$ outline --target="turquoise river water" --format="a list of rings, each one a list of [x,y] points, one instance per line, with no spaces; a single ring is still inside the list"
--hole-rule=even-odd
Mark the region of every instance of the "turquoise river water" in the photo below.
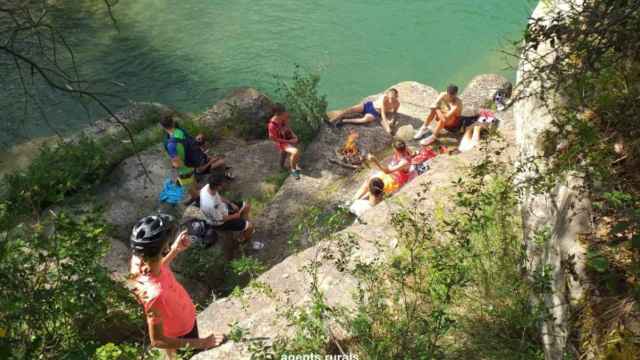
[[[513,78],[513,72],[500,50],[508,50],[512,41],[519,38],[536,1],[532,0],[325,0],[321,1],[301,0],[124,0],[113,9],[120,28],[117,32],[100,8],[81,8],[61,21],[68,30],[68,37],[75,50],[81,75],[102,89],[135,101],[154,101],[169,104],[181,111],[203,111],[233,87],[252,86],[269,93],[278,81],[291,75],[296,64],[321,75],[321,92],[327,95],[330,109],[346,106],[400,81],[414,80],[439,88],[455,82],[462,87],[476,74],[494,72]],[[43,103],[50,123],[62,131],[76,128],[103,114],[94,109],[87,114],[83,108],[52,93]],[[9,123],[20,124],[31,138],[51,133],[35,112],[25,114],[15,96],[19,89],[8,86],[0,90],[0,105]],[[124,101],[111,101],[114,107],[124,106]]]

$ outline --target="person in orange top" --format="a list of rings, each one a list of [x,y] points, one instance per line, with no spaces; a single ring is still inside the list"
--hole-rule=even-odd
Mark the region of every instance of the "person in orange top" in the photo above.
[[[432,135],[438,136],[441,130],[444,129],[451,131],[456,131],[460,126],[460,117],[462,112],[463,106],[461,99],[457,96],[458,92],[458,87],[454,85],[449,85],[446,92],[441,93],[431,108],[429,115],[425,118],[424,123],[413,138],[417,140],[426,135],[429,131],[429,126],[435,119],[436,125]]]
[[[221,345],[227,339],[224,335],[199,338],[196,316],[195,307],[190,296],[184,288],[176,279],[170,268],[170,264],[177,255],[189,247],[191,243],[185,231],[180,233],[171,246],[169,240],[175,231],[176,227],[173,217],[165,214],[144,217],[133,228],[130,240],[130,245],[133,251],[131,270],[132,275],[129,282],[132,291],[143,307],[148,326],[151,345],[165,350],[169,359],[175,359],[177,348],[207,349]]]
[[[273,110],[273,115],[269,121],[268,126],[268,135],[271,140],[275,142],[276,146],[281,154],[281,166],[283,166],[286,159],[287,153],[289,156],[289,169],[296,180],[300,179],[300,169],[298,165],[300,154],[299,150],[294,145],[298,144],[298,138],[288,126],[289,114],[281,103],[275,103]]]

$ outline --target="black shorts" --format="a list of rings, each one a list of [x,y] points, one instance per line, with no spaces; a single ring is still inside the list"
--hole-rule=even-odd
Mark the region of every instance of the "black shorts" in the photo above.
[[[177,337],[179,338],[184,339],[198,339],[199,337],[199,335],[197,321],[195,321],[192,329],[188,334],[181,336]]]
[[[248,226],[248,222],[246,220],[239,218],[241,219],[236,219],[230,220],[226,222],[221,225],[216,225],[212,226],[215,230],[220,231],[242,231],[246,230]],[[244,202],[240,203],[234,202],[234,203],[238,208],[242,208]],[[230,211],[229,214],[233,214],[237,211]]]

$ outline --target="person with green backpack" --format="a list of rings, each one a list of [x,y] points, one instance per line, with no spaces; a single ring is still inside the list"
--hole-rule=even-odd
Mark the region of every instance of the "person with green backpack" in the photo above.
[[[164,140],[164,146],[171,160],[172,165],[177,172],[178,177],[177,181],[178,185],[188,189],[190,197],[189,203],[198,198],[199,194],[195,174],[206,173],[210,170],[226,166],[222,157],[215,157],[209,158],[206,153],[202,150],[202,144],[192,137],[183,129],[178,126],[171,115],[165,114],[160,119],[160,124],[166,132]]]

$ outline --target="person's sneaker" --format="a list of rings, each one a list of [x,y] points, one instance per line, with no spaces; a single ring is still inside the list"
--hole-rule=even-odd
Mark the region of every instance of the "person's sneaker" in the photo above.
[[[420,127],[418,131],[414,136],[414,140],[417,140],[423,137],[429,133],[431,133],[430,129],[425,125],[424,125]]]
[[[251,244],[252,249],[257,251],[263,249],[265,247],[264,243],[263,243],[259,241],[252,241]]]
[[[296,180],[300,180],[300,174],[299,170],[293,170],[291,173],[291,174]]]

